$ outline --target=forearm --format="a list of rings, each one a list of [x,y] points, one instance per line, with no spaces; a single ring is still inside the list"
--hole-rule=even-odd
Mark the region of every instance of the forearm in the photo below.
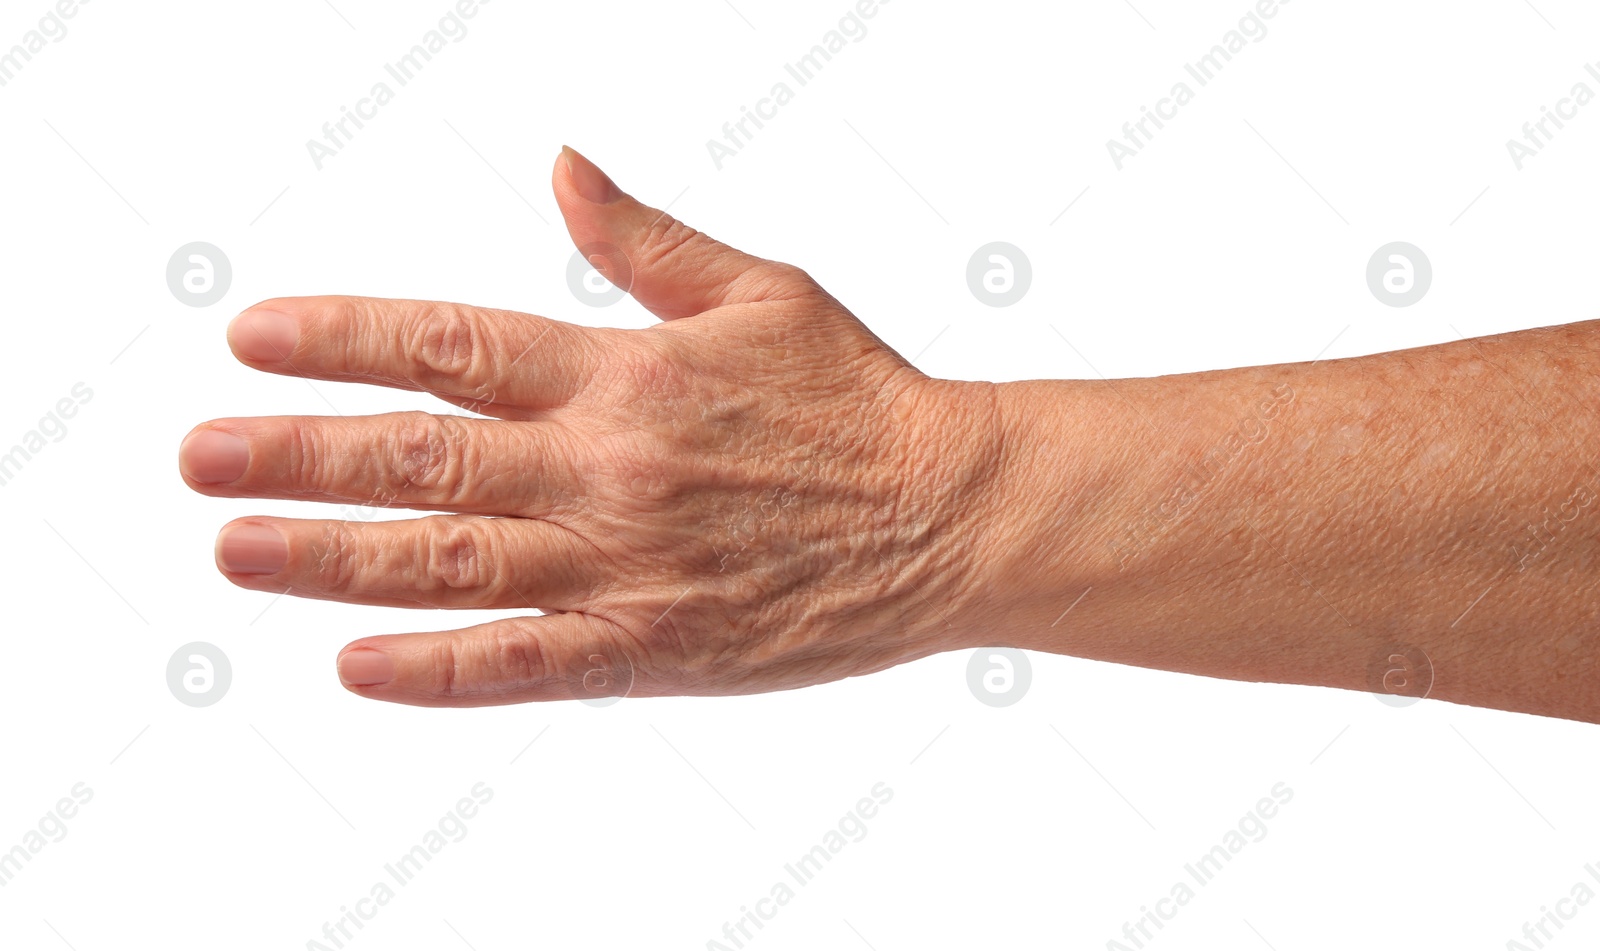
[[[1600,721],[1600,687],[1595,662],[1600,503],[1600,321],[1357,358],[1133,380],[1011,383],[1000,387],[1006,438],[1006,528],[1019,542],[995,557],[1000,576],[1014,579],[1008,622],[1019,646],[1221,677],[1372,689],[1373,668],[1391,651],[1419,647],[1433,662],[1432,696],[1451,701]]]

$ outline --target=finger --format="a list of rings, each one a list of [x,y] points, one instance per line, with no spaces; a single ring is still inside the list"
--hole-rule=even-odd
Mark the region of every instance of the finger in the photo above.
[[[627,695],[635,687],[632,660],[616,646],[622,639],[618,630],[609,622],[581,613],[573,613],[501,620],[451,631],[377,636],[355,640],[342,651],[338,660],[339,679],[353,692],[369,698],[423,706],[480,706],[534,701],[590,699]]]
[[[379,505],[483,515],[547,516],[581,494],[580,479],[566,432],[559,424],[500,421],[413,412],[360,417],[270,417],[217,419],[191,431],[179,449],[180,471],[192,489],[215,497],[278,498]]]
[[[564,147],[553,173],[553,190],[573,241],[583,255],[611,282],[630,292],[639,303],[663,320],[691,316],[720,306],[797,296],[816,287],[799,269],[744,253],[690,228],[662,211],[646,206],[620,190],[605,173],[574,150]]]
[[[433,393],[461,405],[499,404],[533,408],[558,406],[580,390],[597,369],[602,347],[621,345],[617,333],[579,327],[531,315],[444,303],[331,296],[266,300],[244,312],[229,325],[228,342],[240,361],[264,371],[329,380],[364,382]]]
[[[230,522],[219,534],[215,552],[218,569],[239,586],[325,600],[386,606],[493,609],[571,609],[593,592],[596,549],[569,529],[542,520],[444,515],[424,518],[366,523],[343,521],[251,517]]]

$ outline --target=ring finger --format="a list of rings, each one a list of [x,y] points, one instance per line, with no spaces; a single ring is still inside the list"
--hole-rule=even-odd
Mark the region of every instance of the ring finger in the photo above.
[[[445,515],[373,523],[252,517],[232,521],[218,534],[216,563],[225,576],[242,587],[334,601],[389,606],[440,608],[570,610],[593,594],[597,574],[596,549],[571,530],[542,520]]]

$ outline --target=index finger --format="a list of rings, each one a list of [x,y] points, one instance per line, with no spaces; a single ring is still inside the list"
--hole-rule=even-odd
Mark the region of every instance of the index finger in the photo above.
[[[602,336],[624,332],[581,327],[533,315],[448,303],[335,296],[270,299],[246,310],[229,325],[227,340],[239,360],[263,371],[327,380],[362,382],[428,392],[457,403],[499,403],[533,410],[566,403],[593,376],[599,360]]]

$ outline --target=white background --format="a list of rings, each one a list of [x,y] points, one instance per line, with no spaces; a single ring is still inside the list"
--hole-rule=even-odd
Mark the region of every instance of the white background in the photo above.
[[[7,339],[0,449],[20,438],[78,381],[94,392],[69,427],[4,488],[0,850],[11,848],[79,781],[94,797],[0,892],[0,946],[24,948],[305,948],[480,780],[495,797],[347,946],[380,948],[705,948],[878,782],[895,796],[747,948],[1103,948],[1280,781],[1295,797],[1155,939],[1152,948],[1500,948],[1583,879],[1595,848],[1595,727],[1430,702],[1396,710],[1363,693],[1221,682],[1035,654],[1026,698],[995,710],[968,693],[965,654],[942,655],[876,676],[771,696],[434,710],[366,702],[337,684],[335,651],[356,635],[469,624],[490,614],[427,614],[284,599],[233,588],[212,566],[216,528],[244,513],[319,514],[309,505],[204,499],[179,481],[175,449],[191,426],[211,416],[449,408],[414,394],[253,374],[230,358],[222,331],[233,314],[265,296],[338,293],[462,300],[597,324],[644,326],[651,318],[629,301],[601,310],[576,301],[564,278],[571,250],[547,185],[562,142],[593,156],[629,191],[742,248],[801,264],[927,373],[971,379],[1124,376],[1344,356],[1593,317],[1598,105],[1589,106],[1518,172],[1504,144],[1587,75],[1600,13],[1578,0],[1292,3],[1120,173],[1104,147],[1252,7],[1245,0],[893,3],[720,172],[705,147],[851,8],[849,0],[492,4],[320,172],[304,147],[451,8],[447,0],[95,3],[0,90],[0,273]],[[1434,287],[1415,307],[1385,307],[1365,286],[1366,259],[1394,240],[1414,242],[1433,260]],[[1033,289],[1012,308],[983,306],[964,283],[968,256],[996,239],[1022,247],[1034,263]],[[233,288],[215,307],[186,307],[166,287],[167,258],[191,240],[216,243],[233,261]],[[188,641],[214,642],[232,659],[232,689],[213,707],[182,706],[165,683],[168,657]],[[37,24],[47,0],[0,4],[0,52]],[[1576,949],[1600,940],[1600,905],[1586,906],[1553,943]]]

